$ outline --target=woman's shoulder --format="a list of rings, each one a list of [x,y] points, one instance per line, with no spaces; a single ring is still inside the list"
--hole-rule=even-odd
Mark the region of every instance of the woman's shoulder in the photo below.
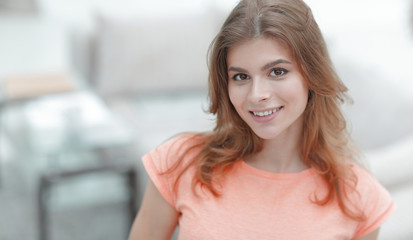
[[[366,218],[364,221],[359,224],[357,232],[356,237],[362,236],[376,229],[390,217],[395,210],[396,206],[389,192],[371,172],[364,167],[353,163],[352,170],[357,178],[356,185],[357,194],[356,192],[356,199],[358,199],[358,204],[360,209],[362,209]]]
[[[363,166],[357,164],[353,164],[352,169],[356,177],[356,187],[358,198],[360,202],[367,214],[374,212],[381,212],[388,211],[390,212],[394,210],[394,203],[392,198],[389,192],[371,172]],[[375,208],[374,211],[370,208]]]
[[[369,171],[366,167],[357,163],[353,163],[349,166],[357,179],[357,188],[360,190],[367,188],[376,187],[380,187],[381,185],[377,178],[375,177],[373,173]]]
[[[199,152],[203,145],[203,139],[205,135],[200,133],[184,133],[172,137],[167,140],[143,156],[143,162],[151,162],[156,165],[159,171],[165,171],[169,169],[177,163],[184,164],[191,160]]]
[[[168,139],[155,148],[152,152],[163,152],[168,153],[168,155],[172,154],[176,155],[177,154],[179,155],[189,150],[189,149],[198,147],[198,148],[203,145],[203,141],[202,140],[205,136],[205,134],[201,133],[183,133],[176,135]]]

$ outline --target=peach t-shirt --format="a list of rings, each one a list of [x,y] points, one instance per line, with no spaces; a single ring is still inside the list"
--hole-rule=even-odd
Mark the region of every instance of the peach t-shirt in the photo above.
[[[298,173],[271,173],[254,168],[239,160],[220,183],[221,197],[215,197],[204,188],[196,187],[200,197],[195,196],[191,188],[194,171],[192,166],[181,176],[176,192],[173,187],[176,174],[160,174],[170,167],[193,141],[190,136],[184,136],[168,141],[144,156],[143,161],[146,170],[151,179],[162,195],[180,214],[178,240],[215,240],[251,239],[270,240],[277,239],[300,240],[304,239],[331,240],[353,239],[365,235],[378,228],[394,211],[395,205],[387,191],[367,171],[357,166],[352,167],[358,178],[357,189],[361,195],[353,194],[354,199],[367,217],[366,221],[358,222],[350,219],[343,214],[335,202],[322,206],[312,203],[310,199],[315,194],[321,198],[326,192],[325,186],[322,179],[314,170],[310,168]],[[197,153],[196,149],[187,154],[184,159],[184,163]]]

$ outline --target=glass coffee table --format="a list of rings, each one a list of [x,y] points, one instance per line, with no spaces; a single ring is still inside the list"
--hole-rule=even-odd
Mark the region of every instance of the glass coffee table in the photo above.
[[[44,96],[22,101],[3,101],[1,109],[1,128],[13,146],[15,159],[20,165],[25,177],[25,181],[30,188],[37,189],[38,222],[39,226],[39,238],[43,240],[49,239],[48,229],[49,223],[48,217],[52,202],[51,188],[63,183],[68,180],[98,174],[111,174],[118,175],[127,180],[120,182],[126,185],[128,202],[130,211],[128,218],[131,223],[136,214],[138,203],[138,185],[136,184],[137,172],[132,160],[130,151],[133,143],[133,133],[128,125],[108,108],[101,98],[91,90],[78,90],[69,92]],[[108,189],[94,189],[92,194],[104,194]],[[83,193],[86,194],[91,191],[86,189]],[[70,192],[65,192],[66,196],[71,196]]]

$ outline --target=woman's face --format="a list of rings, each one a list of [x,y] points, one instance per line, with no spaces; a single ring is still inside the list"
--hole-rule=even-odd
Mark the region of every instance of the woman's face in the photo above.
[[[300,135],[302,130],[303,118],[303,113],[306,107],[308,99],[308,88],[305,81],[292,57],[291,52],[288,46],[282,42],[274,38],[259,37],[237,44],[230,48],[227,56],[228,76],[228,86],[229,96],[232,103],[239,115],[250,127],[258,136],[264,139],[274,139],[280,136],[285,137],[294,133]]]

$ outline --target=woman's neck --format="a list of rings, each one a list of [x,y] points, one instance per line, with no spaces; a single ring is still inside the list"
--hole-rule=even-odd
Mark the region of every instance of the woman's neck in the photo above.
[[[263,149],[259,152],[255,154],[249,156],[245,158],[245,162],[250,165],[259,169],[271,172],[278,172],[282,173],[293,172],[299,172],[303,170],[309,168],[304,163],[301,158],[302,140],[302,128],[286,129],[286,131],[276,138],[268,140],[264,140],[263,145]]]

